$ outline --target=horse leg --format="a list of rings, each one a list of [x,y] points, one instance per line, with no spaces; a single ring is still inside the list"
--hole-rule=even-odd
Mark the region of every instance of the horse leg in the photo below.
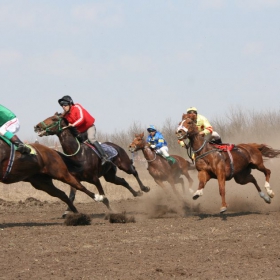
[[[76,193],[76,189],[72,187],[70,187],[70,191],[69,198],[72,203],[74,202]],[[65,216],[71,212],[71,209],[68,207],[62,216],[63,218],[67,217]]]
[[[136,179],[139,185],[141,190],[144,192],[149,192],[150,190],[150,188],[144,185],[140,179],[137,171],[134,165],[132,164],[130,159],[127,159],[130,161],[127,161],[121,160],[121,164],[118,165],[118,168],[123,171],[127,173],[128,174],[132,174]]]
[[[139,177],[138,173],[134,166],[132,164],[133,173],[132,173],[133,175],[136,179],[139,185],[141,190],[144,192],[149,192],[150,190],[150,188],[146,186],[145,187]]]
[[[203,171],[199,171],[198,173],[198,177],[199,183],[197,191],[193,194],[193,200],[195,200],[199,198],[199,197],[203,195],[203,190],[206,184],[210,179],[210,177],[207,172]]]
[[[179,177],[178,179],[177,177],[176,183],[180,183],[184,194],[186,193],[186,191],[183,178]]]
[[[183,169],[182,172],[183,174],[187,179],[189,183],[189,191],[192,195],[193,191],[192,187],[193,183],[193,180],[190,176],[187,169]]]
[[[47,193],[51,196],[59,198],[61,200],[67,204],[69,209],[75,213],[79,213],[78,212],[76,208],[71,201],[64,192],[55,187],[52,181],[52,178],[42,174],[42,175],[35,176],[29,179],[28,182],[30,182],[33,187],[39,190],[41,190]]]
[[[116,168],[112,169],[111,169],[105,174],[103,176],[107,182],[113,183],[113,184],[117,185],[121,185],[123,186],[131,192],[134,197],[141,196],[142,194],[142,192],[140,191],[134,191],[130,185],[128,184],[124,178],[119,178],[121,177],[116,176]]]
[[[250,173],[251,171],[250,167],[243,172],[238,174],[239,175],[234,176],[235,181],[239,184],[244,185],[248,183],[252,183],[254,184],[256,188],[259,193],[260,197],[263,198],[266,203],[270,204],[271,202],[271,201],[270,197],[261,191],[261,189],[258,184],[254,176]]]
[[[103,189],[102,185],[98,177],[94,177],[92,182],[96,187],[98,190],[100,197],[103,197],[103,199],[99,201],[103,202],[104,206],[105,205],[111,212],[112,210],[110,206],[110,203],[108,199],[105,195],[105,193]]]
[[[220,209],[220,213],[224,213],[227,210],[227,206],[225,198],[225,173],[221,171],[219,173],[218,171],[217,178],[219,186],[219,192],[222,199],[222,205]]]
[[[274,193],[270,186],[270,182],[269,184],[271,172],[270,169],[268,169],[264,166],[263,161],[261,164],[257,166],[257,170],[259,170],[259,171],[264,173],[265,177],[265,183],[264,188],[265,186],[266,191],[270,198],[273,198],[275,194]]]

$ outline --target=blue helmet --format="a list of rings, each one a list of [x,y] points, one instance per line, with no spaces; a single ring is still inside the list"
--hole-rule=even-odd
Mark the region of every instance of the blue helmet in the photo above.
[[[152,132],[155,131],[156,132],[157,131],[154,125],[150,125],[147,129],[148,132]]]

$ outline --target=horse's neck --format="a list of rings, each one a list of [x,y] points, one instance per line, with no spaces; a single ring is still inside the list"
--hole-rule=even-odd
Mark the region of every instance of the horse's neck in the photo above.
[[[142,149],[143,154],[146,160],[149,161],[154,159],[155,157],[155,152],[153,152],[146,144]]]
[[[62,147],[64,152],[67,153],[71,154],[76,151],[77,151],[79,145],[76,139],[68,129],[64,129],[58,136],[60,141],[60,143]]]
[[[207,143],[205,143],[205,139],[201,136],[198,134],[196,134],[194,135],[189,138],[190,140],[191,146],[193,151],[197,151],[198,153],[198,154],[202,152],[203,150],[204,152],[207,145]]]

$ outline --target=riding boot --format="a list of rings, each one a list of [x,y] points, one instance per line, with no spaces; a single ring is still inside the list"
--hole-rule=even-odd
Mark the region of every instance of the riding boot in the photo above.
[[[18,151],[23,154],[29,154],[31,151],[32,150],[23,143],[22,142],[18,137],[19,136],[15,135],[9,140],[14,144],[15,144],[16,147],[17,145],[17,151]]]
[[[215,145],[216,144],[220,144],[218,145],[222,144],[222,142],[221,138],[214,140]]]
[[[169,156],[167,157],[166,158],[170,165],[176,164],[175,163],[176,161],[173,157]]]
[[[97,150],[101,157],[101,165],[103,165],[107,162],[109,161],[108,158],[108,156],[104,151],[102,147],[98,141],[96,141],[93,143],[92,144]]]

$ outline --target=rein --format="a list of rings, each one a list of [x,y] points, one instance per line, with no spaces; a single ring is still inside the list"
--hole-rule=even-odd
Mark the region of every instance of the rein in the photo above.
[[[41,122],[42,125],[47,136],[51,134],[48,132],[52,131],[50,129],[55,127],[58,126],[58,133],[59,133],[64,130],[70,127],[71,126],[67,126],[63,127],[61,125],[62,118],[59,118],[58,121],[55,122],[49,125],[46,125],[45,122]],[[67,154],[63,152],[60,152],[64,155],[69,157],[74,156],[80,151],[81,145],[78,139],[75,136],[75,139],[78,144],[78,149],[72,154]]]

